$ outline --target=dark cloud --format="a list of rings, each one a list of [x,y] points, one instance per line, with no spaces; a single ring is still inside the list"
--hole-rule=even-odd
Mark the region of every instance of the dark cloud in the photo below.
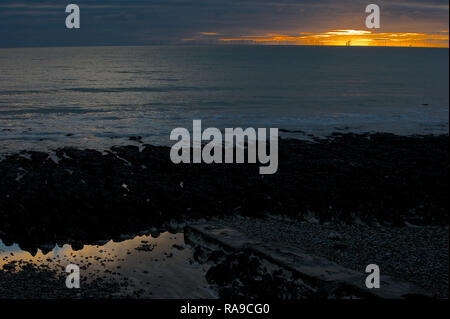
[[[81,7],[81,30],[66,30],[65,25],[65,6],[72,2],[41,0],[20,1],[1,0],[0,5],[0,47],[32,46],[83,45],[140,45],[156,43],[181,43],[186,39],[204,41],[213,36],[204,33],[219,33],[226,36],[249,34],[255,35],[259,34],[291,32],[317,32],[339,28],[364,28],[364,8],[369,2],[365,0],[344,0],[340,1],[320,0],[162,0],[155,1],[149,0],[71,0]],[[437,32],[448,28],[448,2],[443,0],[409,1],[405,0],[375,1],[382,9],[382,27],[384,32]]]

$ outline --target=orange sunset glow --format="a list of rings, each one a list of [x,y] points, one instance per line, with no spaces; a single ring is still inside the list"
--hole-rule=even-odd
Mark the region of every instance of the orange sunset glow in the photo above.
[[[320,33],[299,33],[295,35],[272,34],[268,34],[261,36],[250,36],[246,35],[237,37],[224,38],[218,39],[222,43],[259,44],[276,45],[315,45],[338,46],[379,46],[402,47],[434,47],[449,48],[449,41],[448,30],[438,32],[433,34],[429,33],[416,33],[410,32],[398,33],[394,32],[390,33],[381,33],[364,30],[342,29],[344,30],[332,30]]]

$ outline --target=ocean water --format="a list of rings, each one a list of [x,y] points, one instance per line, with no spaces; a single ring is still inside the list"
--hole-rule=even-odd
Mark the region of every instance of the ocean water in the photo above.
[[[141,136],[146,143],[172,145],[169,136],[172,129],[178,127],[192,128],[192,119],[201,119],[204,127],[271,127],[303,131],[287,136],[305,138],[309,134],[326,136],[333,132],[389,132],[404,134],[448,133],[449,105],[449,49],[407,48],[256,46],[148,46],[140,47],[28,48],[24,49],[0,49],[0,153],[28,150],[46,150],[64,146],[104,149],[113,145],[130,144],[129,136]]]

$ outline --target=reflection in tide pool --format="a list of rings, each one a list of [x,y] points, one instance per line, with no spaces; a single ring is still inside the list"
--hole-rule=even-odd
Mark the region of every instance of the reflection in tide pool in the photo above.
[[[6,247],[0,239],[0,269],[11,271],[21,271],[20,262],[30,263],[38,267],[48,267],[55,270],[65,276],[65,267],[70,263],[80,266],[81,284],[81,290],[84,283],[88,283],[93,280],[105,280],[113,278],[126,283],[117,294],[117,296],[132,296],[134,292],[138,291],[141,298],[212,298],[216,297],[214,293],[209,287],[205,278],[205,269],[192,258],[192,248],[184,243],[184,237],[183,233],[173,234],[166,232],[155,238],[148,236],[138,236],[133,239],[117,242],[110,241],[103,245],[85,245],[81,250],[75,251],[67,244],[61,247],[56,246],[53,250],[45,254],[40,249],[34,257],[16,244]],[[4,266],[12,264],[17,265],[15,270]]]

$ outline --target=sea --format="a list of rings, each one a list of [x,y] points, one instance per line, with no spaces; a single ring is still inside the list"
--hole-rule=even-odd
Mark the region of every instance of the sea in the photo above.
[[[216,127],[222,130],[229,127],[280,128],[280,137],[306,138],[328,136],[334,132],[374,133],[385,132],[405,135],[426,134],[449,134],[449,50],[432,48],[343,47],[218,45],[214,46],[174,46],[12,48],[0,49],[0,154],[31,150],[51,150],[66,146],[83,148],[106,149],[114,145],[125,145],[139,142],[171,146],[170,133],[174,128],[183,127],[192,130],[192,120],[201,119],[203,128]]]

